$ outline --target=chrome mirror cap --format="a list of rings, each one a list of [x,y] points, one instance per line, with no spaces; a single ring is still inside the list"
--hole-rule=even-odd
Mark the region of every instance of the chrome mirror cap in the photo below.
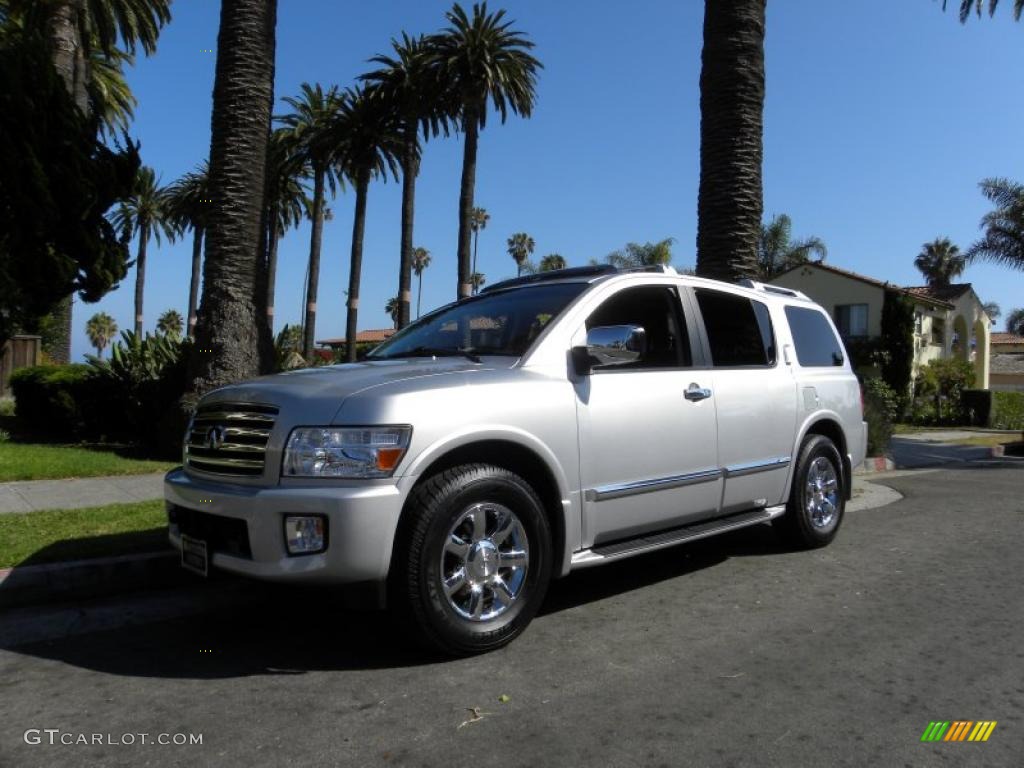
[[[590,329],[587,334],[587,354],[594,366],[618,366],[638,361],[644,355],[647,346],[645,328],[637,325],[616,325],[612,326],[601,326]]]

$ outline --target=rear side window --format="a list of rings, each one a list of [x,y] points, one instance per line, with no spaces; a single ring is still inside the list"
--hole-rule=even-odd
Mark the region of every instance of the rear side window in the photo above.
[[[768,308],[760,302],[741,296],[709,289],[697,289],[695,292],[707,334],[714,367],[773,366],[776,359],[776,347]]]
[[[843,349],[824,314],[816,310],[802,307],[786,306],[785,312],[795,344],[797,358],[801,367],[824,367],[841,366],[844,362]]]

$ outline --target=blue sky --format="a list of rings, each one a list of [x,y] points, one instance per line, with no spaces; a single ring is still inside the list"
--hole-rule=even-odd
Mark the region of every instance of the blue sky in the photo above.
[[[978,236],[978,221],[988,208],[976,185],[984,177],[1000,175],[1024,181],[1023,23],[1014,23],[1006,0],[994,19],[973,19],[964,26],[932,0],[861,4],[832,0],[774,0],[768,4],[764,168],[765,214],[789,213],[797,236],[817,235],[827,243],[831,264],[904,285],[922,282],[912,263],[923,242],[946,235],[965,248]],[[698,0],[639,0],[630,4],[569,0],[507,0],[499,4],[537,44],[536,55],[545,63],[532,119],[491,120],[481,136],[476,199],[492,216],[480,238],[480,269],[491,283],[515,273],[504,242],[511,233],[526,230],[537,242],[536,258],[555,251],[577,266],[631,242],[675,238],[675,263],[694,264],[699,153],[699,81],[703,3]],[[127,78],[139,101],[131,134],[140,141],[143,159],[169,184],[208,154],[215,53],[219,4],[213,0],[176,0],[154,57],[139,60]],[[439,0],[386,0],[345,4],[330,0],[279,0],[276,98],[295,94],[303,81],[349,85],[403,28],[413,34],[438,30],[451,3]],[[423,310],[454,299],[461,136],[428,143],[418,184],[415,241],[434,255],[423,284]],[[385,301],[396,293],[401,186],[391,181],[370,187],[359,327],[388,327]],[[334,218],[325,225],[316,338],[342,336],[354,194],[348,191],[329,203]],[[191,241],[150,247],[145,300],[146,330],[168,308],[186,311]],[[281,245],[277,292],[277,327],[298,321],[310,230],[306,226],[288,233]],[[964,274],[984,301],[997,301],[1005,313],[1024,304],[1024,273],[978,264]],[[84,333],[85,319],[101,309],[113,315],[121,328],[131,328],[134,269],[121,286],[96,305],[75,304],[74,358],[91,351]]]

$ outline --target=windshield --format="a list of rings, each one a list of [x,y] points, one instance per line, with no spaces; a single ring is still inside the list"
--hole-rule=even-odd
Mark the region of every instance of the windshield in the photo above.
[[[442,308],[408,326],[372,352],[369,359],[382,359],[419,356],[464,355],[472,359],[479,355],[522,356],[545,327],[574,299],[589,286],[584,281],[539,285],[481,295]]]

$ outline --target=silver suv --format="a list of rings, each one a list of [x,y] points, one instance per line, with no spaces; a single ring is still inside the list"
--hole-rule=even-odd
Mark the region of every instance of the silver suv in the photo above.
[[[671,270],[624,272],[588,266],[497,283],[477,296],[440,308],[399,332],[362,362],[278,374],[212,391],[199,402],[186,435],[182,468],[169,472],[164,483],[172,544],[181,550],[183,565],[203,573],[212,567],[275,581],[362,585],[404,613],[423,640],[451,654],[466,654],[498,648],[523,632],[543,600],[550,579],[571,571],[770,521],[795,546],[822,547],[836,535],[851,488],[851,471],[864,459],[866,438],[859,387],[831,320],[822,309],[800,293],[754,283],[738,286],[677,274]]]

